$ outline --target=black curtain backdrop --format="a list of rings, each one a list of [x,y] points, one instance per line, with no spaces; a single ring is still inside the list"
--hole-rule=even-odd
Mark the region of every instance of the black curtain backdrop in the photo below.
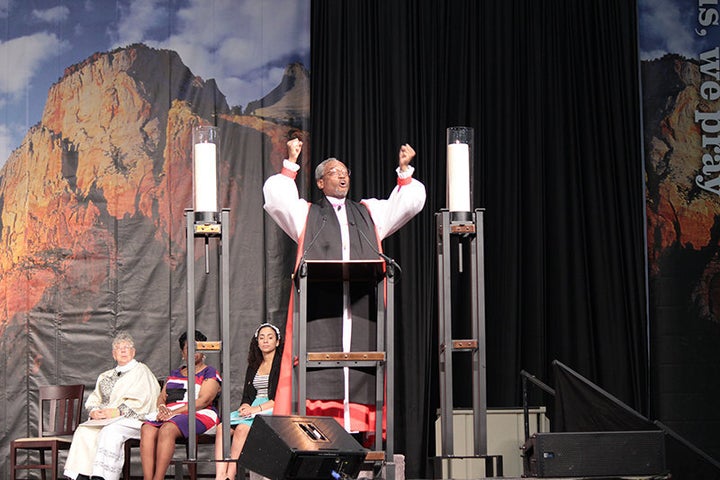
[[[425,211],[384,243],[385,250],[403,266],[403,278],[398,286],[397,337],[396,447],[406,454],[406,478],[426,477],[427,459],[434,451],[434,426],[437,404],[437,294],[434,214],[445,206],[445,128],[461,125],[475,127],[475,206],[486,208],[485,223],[488,406],[513,407],[521,404],[520,369],[524,369],[552,384],[551,361],[559,359],[643,414],[647,414],[647,333],[643,197],[635,2],[625,0],[555,1],[507,0],[313,0],[311,18],[312,52],[312,165],[332,155],[346,162],[353,171],[351,197],[385,197],[394,185],[398,146],[406,141],[417,149],[416,175],[429,189]],[[534,392],[533,403],[542,402],[539,392]]]

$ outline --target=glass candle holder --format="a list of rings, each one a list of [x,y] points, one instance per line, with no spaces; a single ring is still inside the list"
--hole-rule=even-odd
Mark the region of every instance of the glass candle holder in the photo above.
[[[193,128],[193,208],[196,220],[201,221],[217,221],[218,211],[218,151],[219,143],[217,126],[199,125]]]
[[[452,221],[466,221],[472,219],[473,177],[473,138],[474,132],[472,127],[455,126],[447,128],[447,184],[446,195],[447,205]]]

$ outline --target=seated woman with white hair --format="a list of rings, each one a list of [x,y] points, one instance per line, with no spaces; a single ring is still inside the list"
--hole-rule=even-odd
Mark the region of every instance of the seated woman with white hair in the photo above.
[[[159,381],[148,367],[134,358],[136,353],[133,337],[126,333],[120,333],[114,339],[112,345],[112,355],[116,362],[115,367],[100,374],[96,382],[96,386],[84,405],[89,411],[90,421],[78,426],[73,436],[64,471],[66,477],[76,480],[86,480],[90,478],[109,480],[118,480],[121,474],[124,461],[123,446],[127,439],[140,437],[142,421],[147,414],[155,410],[155,401],[160,391]]]

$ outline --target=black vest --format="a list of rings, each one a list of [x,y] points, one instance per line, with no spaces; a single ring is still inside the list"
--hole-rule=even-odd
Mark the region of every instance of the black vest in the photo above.
[[[307,348],[309,352],[342,352],[342,327],[343,293],[342,283],[322,282],[312,282],[308,290]],[[311,205],[306,225],[303,243],[305,258],[309,260],[342,260],[342,250],[340,224],[330,202],[325,197]],[[373,351],[376,347],[376,307],[369,307],[377,302],[377,293],[366,284],[351,284],[349,296],[352,314],[352,340],[351,351]],[[379,259],[375,226],[367,209],[360,203],[346,200],[345,205],[348,221],[351,260]],[[342,369],[310,369],[307,373],[307,397],[311,399],[341,400],[344,395],[344,383]],[[370,368],[350,369],[350,402],[369,404],[374,403],[375,393],[374,369]]]
[[[342,260],[342,251],[340,225],[332,206],[325,196],[319,201],[311,205],[308,216],[304,238],[304,244],[305,258],[312,260]],[[350,260],[379,259],[375,226],[367,209],[359,203],[346,199],[345,204],[348,222],[350,245]]]

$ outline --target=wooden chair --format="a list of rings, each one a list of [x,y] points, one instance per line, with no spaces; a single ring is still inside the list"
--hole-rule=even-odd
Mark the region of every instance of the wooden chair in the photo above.
[[[12,440],[10,448],[11,474],[11,480],[16,480],[18,470],[40,470],[42,480],[46,480],[46,470],[50,470],[52,480],[56,480],[58,476],[58,451],[69,449],[74,431],[80,422],[83,406],[84,385],[53,385],[39,387],[38,437],[22,438]],[[24,450],[37,451],[39,455],[39,463],[17,464],[17,458],[18,450]],[[51,455],[50,463],[45,462],[45,451],[50,451]]]

